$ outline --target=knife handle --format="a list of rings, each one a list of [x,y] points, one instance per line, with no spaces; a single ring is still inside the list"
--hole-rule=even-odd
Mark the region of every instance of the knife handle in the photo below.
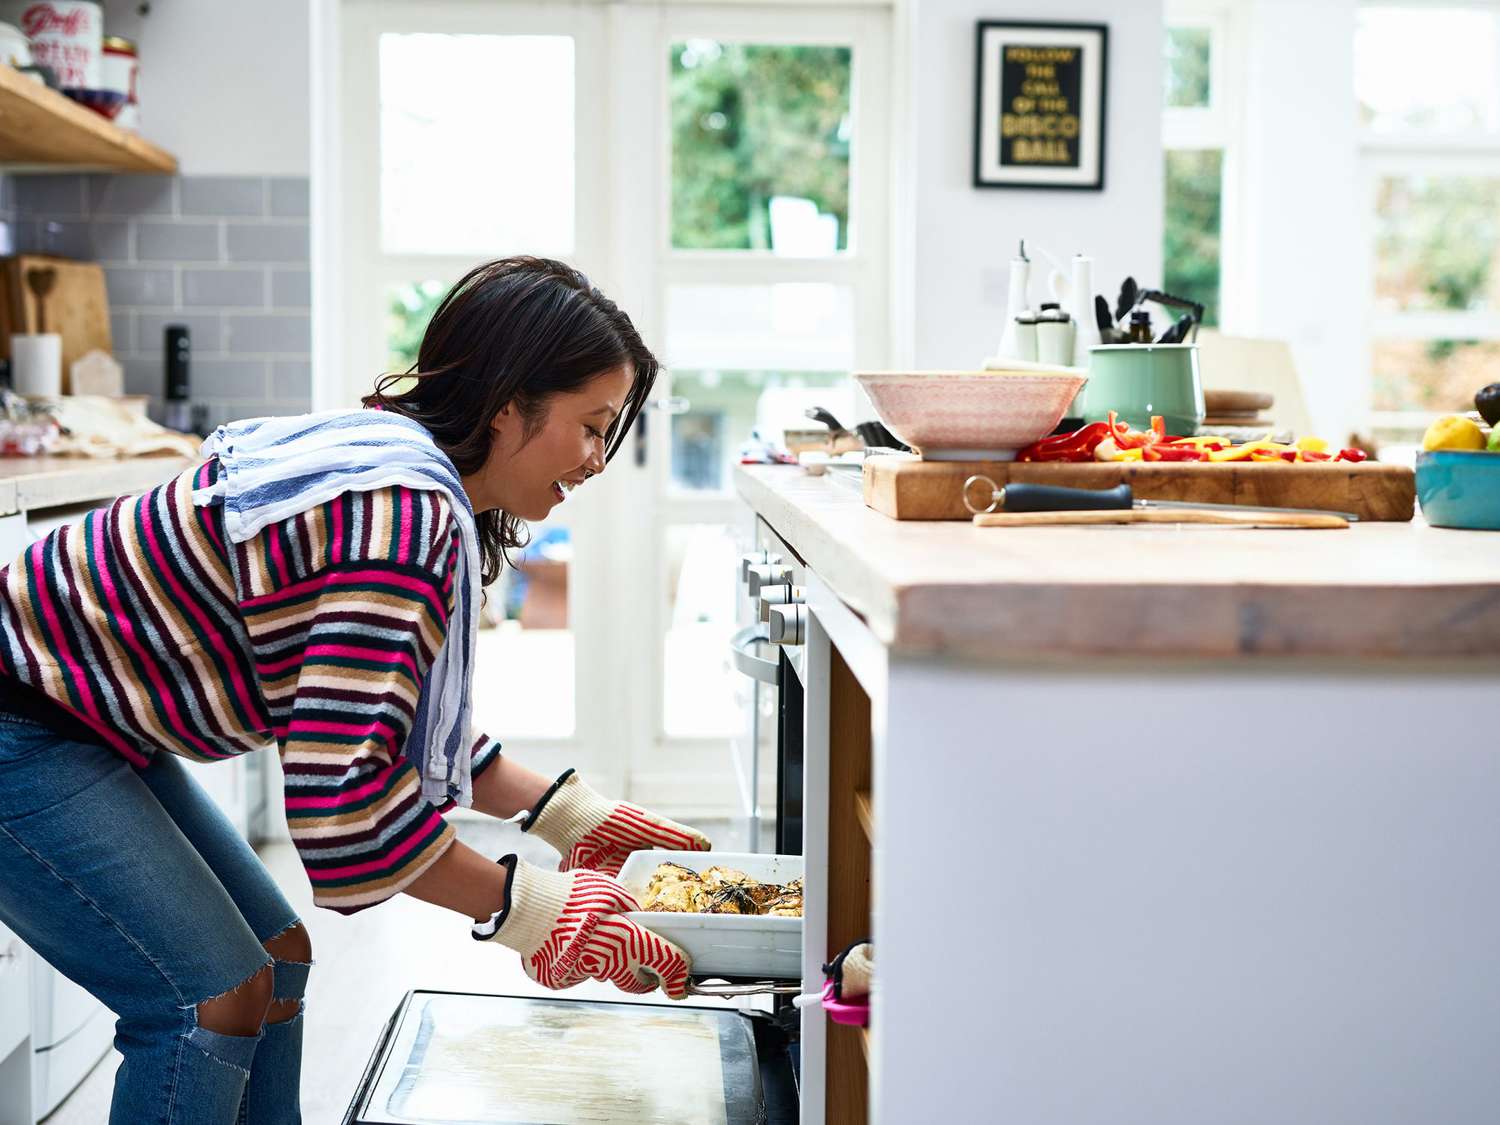
[[[1125,483],[1103,490],[1064,487],[1029,483],[1013,483],[1004,486],[999,509],[1008,512],[1029,512],[1130,509],[1133,505],[1132,487]]]

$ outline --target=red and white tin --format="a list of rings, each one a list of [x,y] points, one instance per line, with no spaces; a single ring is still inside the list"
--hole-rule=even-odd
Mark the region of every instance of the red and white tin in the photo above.
[[[140,126],[138,95],[139,67],[138,49],[133,41],[117,36],[106,36],[103,41],[103,55],[101,71],[101,89],[125,94],[125,101],[113,119],[117,126],[137,132]]]
[[[51,68],[56,73],[59,85],[64,88],[99,89],[101,80],[103,18],[100,4],[89,0],[24,0],[3,5],[4,18],[16,24],[29,39],[34,63]]]

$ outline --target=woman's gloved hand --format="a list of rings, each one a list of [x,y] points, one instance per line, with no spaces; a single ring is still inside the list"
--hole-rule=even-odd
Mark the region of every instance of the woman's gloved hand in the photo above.
[[[561,990],[589,978],[607,981],[630,993],[647,993],[659,987],[673,1000],[685,997],[691,963],[683,950],[619,915],[641,909],[633,898],[615,879],[594,871],[551,872],[508,855],[497,861],[509,870],[504,906],[488,920],[474,924],[471,933],[476,940],[496,942],[518,951],[528,976],[547,987]]]
[[[562,856],[562,871],[586,868],[617,876],[629,853],[640,850],[707,851],[712,847],[708,838],[695,830],[631,804],[605,799],[590,788],[570,769],[563,774],[525,819],[521,830],[533,833],[557,849]]]

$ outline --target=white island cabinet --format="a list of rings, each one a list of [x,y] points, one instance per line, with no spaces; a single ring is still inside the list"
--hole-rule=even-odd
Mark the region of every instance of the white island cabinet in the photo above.
[[[863,928],[875,941],[874,1025],[868,1038],[807,1012],[804,1120],[1107,1125],[1493,1123],[1500,1105],[1500,1069],[1492,1061],[1500,1013],[1500,749],[1493,720],[1500,668],[1500,535],[1370,523],[1339,532],[1170,527],[978,529],[963,523],[899,523],[867,509],[848,483],[759,465],[738,470],[738,493],[796,556],[807,576],[808,965]]]

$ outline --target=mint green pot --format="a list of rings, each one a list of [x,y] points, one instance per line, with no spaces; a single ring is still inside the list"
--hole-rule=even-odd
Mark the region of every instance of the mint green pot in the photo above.
[[[1068,412],[1070,417],[1082,417],[1086,423],[1106,421],[1111,410],[1136,429],[1148,429],[1152,415],[1162,415],[1168,433],[1174,436],[1196,436],[1206,414],[1196,344],[1128,344],[1092,346],[1087,381]]]

